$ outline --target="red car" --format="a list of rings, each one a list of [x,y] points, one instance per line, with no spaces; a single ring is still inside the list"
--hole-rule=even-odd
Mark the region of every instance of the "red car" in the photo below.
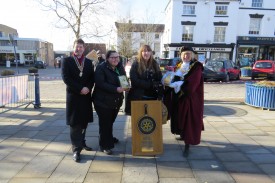
[[[256,78],[262,78],[275,79],[275,62],[271,60],[257,60],[253,66],[252,70],[252,74],[251,79],[254,80]]]

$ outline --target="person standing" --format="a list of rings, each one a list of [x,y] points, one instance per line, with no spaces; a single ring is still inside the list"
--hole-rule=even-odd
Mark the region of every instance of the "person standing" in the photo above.
[[[130,71],[131,88],[127,95],[125,109],[125,113],[130,115],[131,111],[131,101],[136,100],[154,100],[161,99],[162,97],[162,87],[161,83],[162,75],[160,68],[155,59],[154,61],[152,50],[149,45],[143,45],[139,50],[137,58],[137,60],[133,62]]]
[[[203,65],[198,61],[191,56],[196,52],[190,47],[183,46],[180,50],[179,54],[180,54],[181,61],[177,65],[173,81],[165,92],[164,97],[164,101],[171,117],[170,121],[171,127],[171,132],[181,136],[176,140],[183,140],[185,143],[184,155],[186,158],[189,154],[189,149],[190,145],[199,145],[201,138],[201,131],[204,130],[203,119],[204,94],[203,87]]]
[[[93,65],[91,60],[85,58],[84,54],[84,41],[81,39],[77,39],[74,43],[74,51],[72,56],[65,58],[62,63],[62,78],[66,86],[66,122],[70,127],[70,136],[72,147],[73,155],[73,159],[76,163],[80,161],[80,154],[83,148],[88,151],[92,151],[92,148],[88,147],[85,142],[85,135],[87,126],[89,122],[93,122],[93,113],[91,93],[94,83],[94,70]]]
[[[95,86],[93,94],[93,103],[99,119],[99,144],[101,151],[109,155],[113,154],[112,149],[114,147],[114,143],[118,143],[120,141],[115,137],[113,135],[113,125],[118,114],[119,110],[122,105],[124,97],[123,94],[124,91],[129,90],[121,87],[119,77],[123,76],[127,77],[125,71],[122,65],[119,61],[119,54],[113,50],[109,50],[106,55],[106,61],[101,63],[96,67],[95,76]]]

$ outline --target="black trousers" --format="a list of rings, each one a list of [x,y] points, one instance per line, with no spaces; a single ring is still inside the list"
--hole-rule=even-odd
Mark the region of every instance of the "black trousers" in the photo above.
[[[84,126],[70,126],[70,135],[72,147],[72,151],[74,152],[78,152],[80,153],[83,148],[83,147],[85,144],[85,140],[86,128],[88,127],[84,128],[82,127]]]
[[[95,109],[97,113],[99,120],[99,147],[100,145],[101,149],[105,149],[105,150],[114,148],[113,133],[113,123],[114,123],[119,111],[119,109],[114,109],[104,108],[99,106],[95,106]]]

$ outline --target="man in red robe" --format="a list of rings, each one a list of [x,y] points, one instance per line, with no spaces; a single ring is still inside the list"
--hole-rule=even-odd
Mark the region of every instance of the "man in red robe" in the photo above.
[[[177,65],[174,78],[168,89],[164,97],[164,102],[168,109],[170,116],[171,128],[171,132],[174,134],[180,135],[180,138],[176,138],[179,140],[183,140],[185,143],[185,149],[183,155],[187,157],[189,154],[189,149],[190,145],[199,145],[201,138],[201,131],[204,130],[203,119],[204,98],[203,81],[203,66],[198,60],[192,59],[192,55],[196,53],[192,48],[188,47],[183,47],[180,49],[180,53],[181,61]]]

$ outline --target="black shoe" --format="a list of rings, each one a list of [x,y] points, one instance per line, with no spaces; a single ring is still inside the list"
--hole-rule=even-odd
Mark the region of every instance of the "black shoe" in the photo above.
[[[87,151],[92,151],[93,149],[92,148],[87,146],[88,145],[84,145],[83,148],[84,149]]]
[[[73,160],[76,162],[80,162],[80,153],[78,152],[74,152],[73,156]]]
[[[115,137],[113,137],[113,141],[115,144],[119,143],[119,140]]]
[[[102,152],[108,155],[114,154],[112,153],[114,152],[110,149],[105,149],[101,150]]]

